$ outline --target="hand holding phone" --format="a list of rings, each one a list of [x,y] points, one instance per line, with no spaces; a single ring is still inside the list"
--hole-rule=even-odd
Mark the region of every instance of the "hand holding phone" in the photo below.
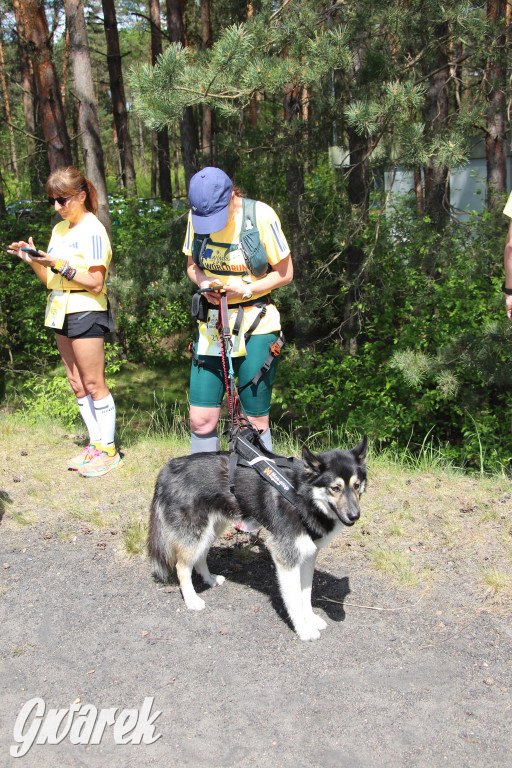
[[[216,291],[224,291],[226,287],[224,285],[220,284],[214,284],[204,288],[199,288],[197,292],[200,293],[206,293]]]
[[[20,249],[24,252],[28,253],[31,257],[36,258],[43,258],[43,255],[41,254],[36,250],[32,248],[28,247],[23,247]]]

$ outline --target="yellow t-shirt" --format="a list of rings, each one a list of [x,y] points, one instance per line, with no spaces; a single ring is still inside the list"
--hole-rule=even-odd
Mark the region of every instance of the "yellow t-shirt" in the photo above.
[[[106,281],[109,266],[112,256],[111,245],[105,228],[93,213],[89,213],[81,222],[71,229],[68,221],[64,220],[60,222],[54,227],[47,252],[70,264],[78,272],[86,272],[93,266],[103,266],[107,270],[101,293],[97,295],[84,290],[80,285],[66,279],[47,268],[47,288],[53,291],[65,291],[65,310],[66,314],[78,312],[93,311],[103,311],[107,309]]]
[[[504,208],[503,213],[510,218],[512,218],[512,193],[511,193]]]
[[[229,221],[224,229],[209,235],[207,245],[202,257],[201,268],[206,276],[218,279],[223,285],[230,286],[250,285],[253,292],[252,300],[256,300],[263,294],[257,290],[258,278],[251,274],[239,246],[242,222],[242,213],[240,212],[235,218]],[[261,201],[256,201],[256,221],[261,241],[265,248],[270,266],[275,265],[291,254],[278,217],[272,208]],[[254,335],[264,334],[280,330],[280,316],[276,306],[271,304],[267,306],[267,311],[254,331]],[[242,332],[246,332],[260,311],[258,307],[251,307],[248,301],[249,307],[244,310],[244,318]],[[190,212],[183,251],[188,256],[192,256],[192,246],[194,233]]]

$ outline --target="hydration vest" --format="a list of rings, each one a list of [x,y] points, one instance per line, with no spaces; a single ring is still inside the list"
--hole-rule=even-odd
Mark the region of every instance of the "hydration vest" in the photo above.
[[[264,275],[269,269],[267,254],[258,232],[256,217],[256,201],[248,198],[242,198],[243,203],[242,220],[242,226],[239,243],[240,249],[244,257],[249,272],[258,278]],[[195,233],[192,244],[192,259],[197,266],[202,267],[201,261],[209,240],[209,234],[201,235]]]

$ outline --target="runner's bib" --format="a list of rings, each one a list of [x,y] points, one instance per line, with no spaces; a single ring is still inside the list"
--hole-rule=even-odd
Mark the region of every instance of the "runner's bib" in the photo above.
[[[69,291],[53,290],[48,296],[45,313],[45,326],[58,329],[62,329],[66,315],[67,304],[69,295]]]
[[[208,313],[208,317],[206,322],[198,322],[199,335],[196,353],[197,355],[220,356],[222,355],[221,345],[217,328],[219,310],[214,310],[210,309]],[[242,328],[237,336],[232,336],[233,347],[230,351],[231,357],[238,357],[246,355],[246,349],[244,336]],[[238,309],[229,310],[229,322],[231,333],[237,317]]]

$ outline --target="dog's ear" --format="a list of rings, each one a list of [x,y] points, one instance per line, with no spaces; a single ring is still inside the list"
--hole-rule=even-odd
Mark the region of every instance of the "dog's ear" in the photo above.
[[[314,454],[304,445],[302,451],[302,459],[306,473],[315,475],[319,475],[324,469],[324,465],[320,458]]]
[[[358,460],[363,461],[365,460],[367,452],[367,443],[368,443],[366,434],[364,435],[361,441],[351,452]]]

